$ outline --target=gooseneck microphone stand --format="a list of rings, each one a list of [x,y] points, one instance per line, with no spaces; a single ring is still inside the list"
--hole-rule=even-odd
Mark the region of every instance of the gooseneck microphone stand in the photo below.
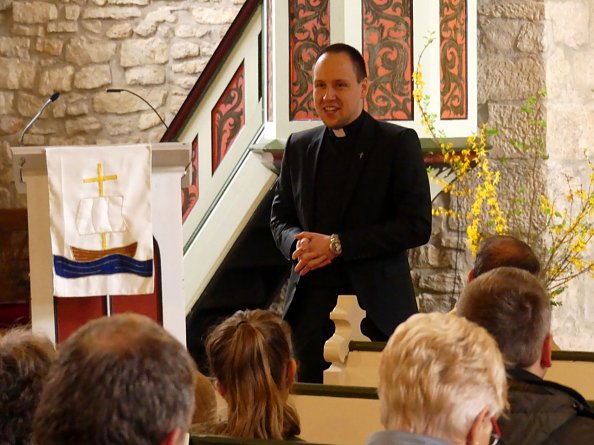
[[[107,94],[108,93],[117,93],[124,92],[129,93],[135,96],[141,100],[147,105],[148,105],[153,112],[157,115],[164,126],[168,129],[169,129],[168,125],[165,122],[161,116],[155,108],[144,98],[135,92],[131,90],[123,88],[110,88],[106,89]]]
[[[27,132],[38,119],[46,108],[50,104],[55,101],[59,98],[60,94],[59,92],[54,92],[43,104],[39,111],[37,113],[29,122],[25,127],[21,133],[20,140],[21,147],[23,144],[24,137]]]

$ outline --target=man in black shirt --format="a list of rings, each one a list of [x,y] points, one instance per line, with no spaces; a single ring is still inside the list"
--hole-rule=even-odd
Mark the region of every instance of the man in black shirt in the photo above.
[[[323,358],[323,344],[334,332],[328,313],[334,308],[338,294],[356,294],[361,307],[368,312],[362,326],[363,333],[373,340],[386,340],[398,324],[417,311],[406,250],[427,243],[431,230],[431,206],[428,180],[418,137],[413,130],[375,120],[362,109],[368,86],[364,59],[356,49],[344,44],[333,44],[321,52],[314,66],[314,105],[325,126],[292,134],[287,141],[280,175],[276,183],[271,215],[271,228],[277,245],[286,258],[294,261],[295,266],[289,279],[285,315],[293,330],[297,356],[300,362],[299,377],[300,381],[321,382],[323,370],[327,365]]]

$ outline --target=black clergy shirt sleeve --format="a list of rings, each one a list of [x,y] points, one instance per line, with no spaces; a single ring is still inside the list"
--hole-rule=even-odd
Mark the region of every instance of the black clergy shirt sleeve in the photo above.
[[[287,141],[284,153],[281,167],[281,171],[274,186],[274,195],[272,203],[271,212],[270,225],[273,237],[278,248],[286,259],[290,260],[296,244],[295,236],[299,233],[303,231],[301,227],[294,202],[295,198],[291,177],[291,169],[290,165],[291,151],[291,135]]]

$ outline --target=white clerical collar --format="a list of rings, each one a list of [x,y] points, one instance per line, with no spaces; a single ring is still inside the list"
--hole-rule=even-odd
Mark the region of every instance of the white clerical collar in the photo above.
[[[341,138],[346,137],[346,133],[344,129],[342,128],[338,129],[332,129],[332,130],[334,134],[337,138]]]

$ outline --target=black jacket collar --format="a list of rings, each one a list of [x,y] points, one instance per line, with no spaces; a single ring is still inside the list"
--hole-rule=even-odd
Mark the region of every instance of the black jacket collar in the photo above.
[[[578,406],[576,406],[579,415],[594,418],[594,413],[588,403],[582,395],[573,389],[555,382],[545,380],[534,374],[524,369],[518,368],[508,368],[507,370],[508,377],[516,381],[524,382],[544,388],[551,388],[565,393],[573,398],[577,402]]]

